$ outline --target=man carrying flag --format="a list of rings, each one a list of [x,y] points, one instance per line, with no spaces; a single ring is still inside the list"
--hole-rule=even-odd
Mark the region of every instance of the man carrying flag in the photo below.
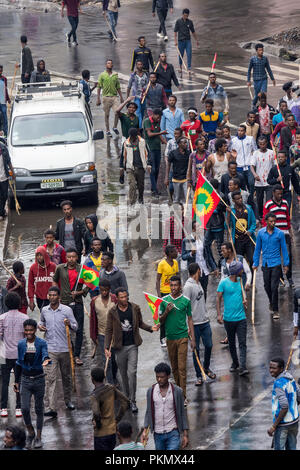
[[[57,266],[53,279],[53,285],[60,288],[61,303],[72,308],[74,316],[77,322],[78,326],[76,333],[76,337],[74,351],[74,357],[76,365],[84,365],[80,357],[83,338],[84,319],[83,296],[85,297],[89,291],[89,287],[83,288],[83,283],[78,281],[83,267],[77,262],[78,256],[77,251],[72,248],[66,249],[66,256],[67,262]]]
[[[208,221],[212,215],[221,199],[218,194],[204,176],[200,172],[198,179],[194,195],[193,205],[192,212],[192,219],[197,221],[203,229],[205,229]]]

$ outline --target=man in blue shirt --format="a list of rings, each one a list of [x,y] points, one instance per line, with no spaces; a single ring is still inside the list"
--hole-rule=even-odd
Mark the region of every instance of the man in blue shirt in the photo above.
[[[274,86],[276,86],[276,82],[274,77],[267,57],[263,56],[264,48],[263,44],[256,44],[255,47],[256,52],[256,56],[251,57],[248,69],[247,84],[250,88],[251,84],[251,71],[253,68],[253,79],[255,95],[253,101],[253,106],[255,106],[257,102],[258,98],[258,94],[261,92],[267,92],[267,71],[272,81]]]
[[[217,289],[217,300],[216,304],[217,312],[217,319],[218,323],[223,324],[223,320],[227,334],[230,352],[232,360],[232,364],[230,368],[230,372],[235,372],[239,367],[239,375],[242,376],[249,373],[246,366],[246,350],[247,322],[245,313],[245,309],[247,305],[247,301],[243,299],[241,278],[243,271],[243,264],[239,261],[232,261],[229,266],[229,276],[221,280]],[[236,348],[236,336],[238,337],[240,357],[240,369]],[[222,297],[224,302],[224,315],[221,314],[221,305]]]
[[[183,113],[181,109],[176,107],[177,100],[176,96],[172,95],[168,97],[168,108],[164,109],[161,120],[160,126],[162,131],[167,131],[166,136],[167,140],[174,139],[174,130],[181,127],[181,125],[184,121],[184,117]]]
[[[259,263],[261,251],[262,251],[262,267],[264,282],[264,287],[270,302],[269,308],[273,315],[273,319],[279,319],[278,306],[278,288],[282,272],[281,267],[281,252],[283,257],[283,270],[285,274],[288,272],[289,258],[284,233],[279,229],[275,227],[276,217],[273,213],[269,212],[265,217],[267,226],[258,231],[253,261],[253,269],[257,270]]]
[[[270,361],[269,368],[271,376],[275,378],[272,393],[272,405],[273,425],[267,431],[269,436],[274,436],[274,450],[296,450],[297,444],[298,423],[299,419],[298,403],[300,402],[300,391],[293,377],[288,371],[284,370],[284,361],[280,358],[275,358]]]
[[[284,121],[284,117],[283,112],[287,111],[288,110],[288,106],[286,101],[282,99],[281,99],[279,103],[279,112],[275,115],[273,116],[272,123],[274,130],[276,126],[276,125],[283,121]],[[280,137],[280,132],[279,135]]]

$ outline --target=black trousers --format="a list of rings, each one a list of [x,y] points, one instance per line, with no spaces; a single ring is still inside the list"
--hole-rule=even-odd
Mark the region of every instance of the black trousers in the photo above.
[[[30,73],[28,77],[25,77],[25,74],[21,74],[21,82],[24,83],[30,83],[31,74]]]
[[[165,24],[166,19],[168,11],[168,10],[157,9],[157,15],[160,22],[159,33],[161,33],[161,31],[164,35],[165,37],[167,34]]]
[[[258,208],[258,213],[261,220],[263,216],[263,214],[264,196],[266,193],[266,201],[268,201],[271,197],[272,195],[271,190],[269,186],[264,186],[262,187],[255,187],[256,195],[256,200]]]
[[[243,256],[247,259],[248,263],[250,266],[250,268],[252,268],[253,260],[254,246],[249,237],[244,241],[239,241],[238,238],[235,242],[235,245],[236,253]]]
[[[202,275],[199,279],[199,281],[201,285],[202,289],[203,287],[205,301],[206,303],[207,295],[208,279],[208,275],[202,274]]]
[[[233,364],[237,367],[240,363],[241,368],[246,368],[246,353],[247,349],[246,345],[247,329],[247,323],[246,319],[238,321],[224,321],[225,331],[226,329],[228,340],[230,353],[231,355]],[[236,337],[237,335],[239,345],[239,349],[240,361],[238,359],[236,347]]]
[[[8,398],[8,393],[10,378],[11,370],[13,369],[15,374],[16,363],[16,359],[6,359],[6,363],[1,365],[2,381],[1,405],[1,409],[5,409],[7,408]],[[16,393],[16,408],[20,410],[21,406],[20,393]]]
[[[5,215],[5,206],[8,196],[8,186],[9,184],[8,179],[0,183],[0,216],[4,217]]]
[[[83,339],[84,317],[84,308],[82,303],[75,303],[75,305],[70,304],[69,306],[72,308],[74,316],[78,324],[78,328],[76,332],[76,337],[75,341],[74,354],[75,358],[80,356]]]
[[[281,265],[273,267],[262,267],[264,283],[264,287],[269,299],[270,304],[272,307],[273,311],[278,312],[278,290],[280,279],[282,272]]]

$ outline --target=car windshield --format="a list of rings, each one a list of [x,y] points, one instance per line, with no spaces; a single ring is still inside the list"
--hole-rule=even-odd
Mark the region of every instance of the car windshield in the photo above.
[[[74,112],[70,113],[63,113],[45,114],[26,116],[19,116],[14,119],[11,135],[11,139],[12,145],[16,147],[21,146],[33,146],[54,145],[86,142],[88,139],[88,132],[84,117],[81,112]]]

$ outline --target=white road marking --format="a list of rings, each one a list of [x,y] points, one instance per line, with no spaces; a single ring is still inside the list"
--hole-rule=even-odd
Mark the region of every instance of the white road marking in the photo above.
[[[207,75],[196,73],[195,72],[195,76],[196,76],[205,80],[207,85],[208,79],[208,73]],[[220,80],[218,77],[218,82],[222,84],[223,83],[232,83],[232,80],[228,80],[221,78]],[[205,68],[198,67],[194,67],[199,70],[203,70]],[[210,72],[211,69],[207,68],[208,71]]]
[[[228,76],[228,77],[243,81],[245,81],[245,77],[243,75],[239,74],[232,73],[226,71],[228,70],[216,69],[214,70],[216,74],[220,74]],[[210,72],[211,70],[211,68],[207,67],[202,67],[198,69],[204,70]],[[218,81],[220,81],[219,78],[218,76]]]
[[[257,395],[252,401],[252,405],[244,410],[236,419],[229,424],[229,426],[221,428],[213,438],[209,440],[209,441],[206,445],[197,447],[196,449],[206,450],[207,449],[215,442],[218,440],[227,432],[234,426],[247,414],[268,395],[269,395],[273,386],[273,383],[272,385],[268,387],[268,388]]]
[[[294,71],[286,69],[284,69],[281,67],[276,66],[272,65],[271,68],[282,72],[284,72],[279,75],[280,74],[274,73],[274,75],[276,80],[283,78],[281,77],[291,78],[290,75],[295,75],[295,73],[298,77],[298,73]],[[248,79],[247,78],[247,73],[248,69],[247,67],[237,66],[225,66],[226,69],[233,69],[238,71],[245,72],[245,76],[244,80]]]

